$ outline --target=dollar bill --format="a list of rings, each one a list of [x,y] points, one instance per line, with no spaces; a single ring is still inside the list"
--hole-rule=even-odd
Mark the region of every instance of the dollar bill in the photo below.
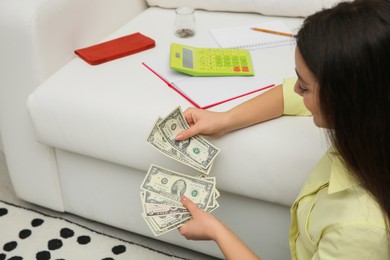
[[[179,207],[183,205],[180,202],[174,201],[169,198],[167,198],[158,194],[159,193],[154,193],[147,191],[143,191],[143,202],[146,203],[160,205],[166,205],[168,206]]]
[[[141,186],[142,189],[154,193],[156,193],[164,197],[177,202],[181,202],[181,196],[184,195],[190,199],[200,208],[205,210],[213,196],[215,184],[206,180],[196,178],[165,169],[159,166],[152,164]]]
[[[152,164],[149,169],[141,185],[141,192],[140,192],[143,210],[142,216],[155,236],[158,236],[170,231],[176,229],[185,223],[190,220],[191,216],[188,210],[184,207],[180,201],[181,194],[183,194],[190,198],[199,207],[208,212],[211,212],[220,206],[216,199],[220,195],[216,188],[216,178],[207,176],[203,174],[195,176],[188,176],[184,174],[175,172],[156,165]]]
[[[199,174],[194,177],[199,178],[200,178],[216,183],[216,177],[213,177],[207,176],[204,174],[201,173]],[[216,199],[220,196],[220,192],[215,188],[214,193],[215,199]]]
[[[176,214],[188,213],[187,209],[183,207],[181,203],[176,202],[162,196],[144,190],[141,194],[141,198],[144,211],[147,216],[157,215]],[[217,199],[219,196],[219,191],[215,188],[213,195],[208,204],[205,211],[209,211],[210,208],[214,208],[217,203]]]
[[[176,228],[178,224],[182,223],[185,221],[189,220],[192,216],[189,214],[177,214],[173,215],[165,215],[146,217],[160,230],[162,230]]]
[[[175,224],[164,229],[159,229],[158,225],[153,220],[151,217],[148,217],[143,214],[144,215],[142,215],[147,224],[155,236],[159,236],[172,230],[176,229],[187,222],[189,219],[184,220]]]
[[[146,222],[150,229],[156,237],[157,236],[161,235],[169,231],[171,230],[169,229],[168,229],[164,231],[160,231],[156,225],[146,216],[143,213],[142,216]]]
[[[195,164],[201,168],[206,169],[209,167],[218,154],[220,150],[214,146],[205,139],[199,136],[194,136],[182,141],[175,140],[176,135],[180,132],[184,130],[189,128],[189,127],[183,115],[181,108],[178,107],[174,110],[167,116],[158,124],[158,128],[163,136],[170,145],[179,151],[183,154]]]
[[[158,127],[159,123],[161,123],[163,119],[159,116],[147,138],[147,142],[153,146],[159,151],[165,155],[180,162],[201,172],[204,174],[209,174],[210,170],[212,166],[212,163],[206,168],[201,167],[196,163],[171,145],[162,135]]]
[[[141,193],[141,200],[144,210],[147,216],[153,215],[174,214],[188,213],[188,211],[183,207],[181,203],[177,202],[165,197],[158,194],[143,190]],[[219,196],[219,191],[215,188],[212,196],[205,210],[209,212],[209,208],[215,208],[216,200]],[[160,209],[160,213],[157,214],[147,213],[152,210],[156,211]],[[165,209],[166,213],[161,212]],[[169,213],[170,210],[173,213]]]

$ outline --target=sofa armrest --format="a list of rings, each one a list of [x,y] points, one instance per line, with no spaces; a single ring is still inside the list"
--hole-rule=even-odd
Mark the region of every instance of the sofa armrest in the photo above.
[[[21,49],[27,49],[30,54],[33,61],[32,65],[40,80],[44,79],[74,57],[73,51],[78,48],[95,43],[112,32],[148,7],[144,0],[114,0],[110,1],[102,0],[35,0],[26,2],[18,1],[6,0],[1,2],[0,14],[1,24],[0,30],[6,41],[2,43],[4,48],[9,55],[7,61],[12,61]]]
[[[60,68],[75,56],[74,50],[83,46],[95,43],[128,21],[146,8],[146,2],[142,0],[35,0],[24,1],[3,0],[0,4],[0,33],[1,37],[0,60],[0,130],[3,146],[12,183],[16,193],[19,198],[57,210],[63,210],[63,203],[54,150],[50,147],[36,141],[26,107],[27,96],[45,79]],[[30,188],[35,185],[35,189]]]

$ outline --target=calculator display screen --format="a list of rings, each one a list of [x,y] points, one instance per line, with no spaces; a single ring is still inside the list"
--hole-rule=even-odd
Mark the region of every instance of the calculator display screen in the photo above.
[[[194,68],[193,63],[193,51],[189,49],[183,48],[183,67],[189,68],[192,69]]]

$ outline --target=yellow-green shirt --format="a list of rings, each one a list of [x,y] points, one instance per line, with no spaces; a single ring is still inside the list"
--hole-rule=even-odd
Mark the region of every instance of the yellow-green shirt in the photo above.
[[[344,260],[375,259],[390,259],[390,236],[386,231],[385,217],[379,206],[370,194],[363,188],[359,184],[346,169],[343,164],[335,154],[332,146],[322,158],[306,181],[291,209],[291,223],[289,240],[292,259],[304,260],[309,259],[340,259]],[[286,79],[283,84],[284,106],[284,115],[306,115],[311,114],[305,108],[301,97],[295,93],[293,89],[296,79]]]

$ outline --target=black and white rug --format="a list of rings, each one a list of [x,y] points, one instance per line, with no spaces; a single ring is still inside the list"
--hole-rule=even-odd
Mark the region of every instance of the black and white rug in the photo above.
[[[0,260],[35,260],[47,260],[51,259],[62,260],[108,260],[135,259],[139,260],[146,259],[169,259],[171,260],[182,259],[132,242],[126,241],[106,235],[61,218],[50,216],[36,211],[11,204],[6,202],[0,201]]]

